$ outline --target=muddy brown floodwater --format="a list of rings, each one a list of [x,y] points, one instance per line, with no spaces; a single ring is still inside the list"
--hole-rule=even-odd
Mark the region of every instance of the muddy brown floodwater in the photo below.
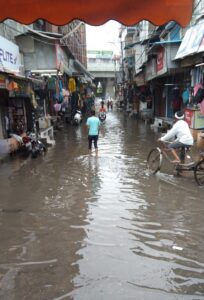
[[[65,126],[64,130],[57,133],[55,147],[49,149],[46,155],[33,160],[23,160],[16,158],[0,164],[0,300],[59,300],[63,299],[86,300],[118,300],[141,299],[149,300],[188,299],[195,300],[204,299],[204,188],[197,186],[192,176],[177,178],[173,176],[171,166],[156,176],[149,176],[146,167],[146,159],[148,152],[155,144],[158,134],[151,131],[148,125],[126,117],[122,112],[110,112],[100,134],[99,147],[99,156],[88,155],[86,131],[83,123],[80,127]]]

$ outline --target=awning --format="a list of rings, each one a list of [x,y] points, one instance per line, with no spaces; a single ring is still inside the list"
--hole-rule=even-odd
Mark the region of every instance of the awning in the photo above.
[[[94,78],[91,74],[82,64],[78,59],[75,59],[74,62],[74,66],[76,66],[76,67],[79,71],[80,72],[85,76],[85,75],[91,79],[92,81]]]
[[[130,43],[125,45],[124,50],[131,49],[132,48],[137,44],[141,44],[141,42],[133,42],[135,43]]]
[[[203,22],[189,28],[186,33],[184,37],[176,55],[175,59],[181,59],[187,56],[192,55],[196,53],[203,52],[204,50],[204,22]]]
[[[0,19],[1,22],[9,18],[25,24],[29,24],[39,19],[44,19],[51,23],[58,25],[63,25],[68,23],[75,19],[81,20],[91,25],[100,25],[111,19],[126,25],[133,25],[144,19],[148,20],[157,25],[161,25],[172,20],[177,21],[181,26],[185,27],[191,20],[193,4],[193,0],[170,0],[166,1],[162,0],[147,0],[143,1],[139,0],[119,0],[115,1],[105,0],[101,1],[89,0],[57,0],[59,1],[51,0],[1,0]]]
[[[162,46],[172,44],[170,45],[175,44],[177,44],[181,43],[182,40],[165,40],[161,41],[152,43],[150,43],[151,47],[149,48],[148,52],[151,52],[152,50]]]
[[[153,43],[152,45],[161,45],[170,44],[174,44],[181,43],[182,40],[178,39],[180,40],[165,40]]]

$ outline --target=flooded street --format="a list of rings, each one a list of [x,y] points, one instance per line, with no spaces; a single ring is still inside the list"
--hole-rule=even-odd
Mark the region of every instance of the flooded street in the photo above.
[[[0,263],[0,300],[59,300],[63,299],[84,300],[116,300],[143,299],[148,300],[179,299],[204,299],[204,189],[197,186],[192,176],[177,178],[173,176],[171,166],[156,176],[149,176],[146,167],[146,157],[158,136],[143,122],[128,118],[121,112],[108,112],[106,123],[101,130],[99,141],[99,155],[88,155],[88,144],[85,123],[78,127],[67,126],[56,135],[56,146],[49,148],[46,156],[35,159],[21,160],[15,158],[0,165],[1,196],[0,201],[0,234],[1,238]]]

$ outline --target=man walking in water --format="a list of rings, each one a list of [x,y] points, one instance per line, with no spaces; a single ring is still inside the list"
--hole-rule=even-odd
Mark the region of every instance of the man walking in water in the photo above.
[[[98,138],[99,133],[100,125],[101,124],[99,118],[95,116],[95,110],[91,110],[91,117],[88,118],[86,124],[88,128],[88,142],[89,152],[91,155],[92,145],[92,141],[94,142],[94,146],[96,155],[98,154],[98,148],[97,144]]]

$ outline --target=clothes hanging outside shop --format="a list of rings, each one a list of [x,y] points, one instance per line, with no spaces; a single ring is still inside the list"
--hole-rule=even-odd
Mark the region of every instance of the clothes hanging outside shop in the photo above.
[[[189,89],[185,89],[187,90],[184,90],[182,94],[183,104],[186,105],[189,103],[190,96],[190,92]]]
[[[61,109],[61,104],[59,103],[55,103],[54,105],[54,109],[57,114]]]
[[[195,97],[198,92],[198,90],[199,90],[203,88],[203,85],[200,83],[199,83],[195,85],[194,88],[194,95]]]
[[[10,81],[7,85],[7,89],[10,91],[15,91],[19,90],[19,86],[16,82],[12,80],[13,81]]]
[[[204,115],[204,98],[199,105],[201,113],[202,114]]]
[[[68,88],[71,93],[75,92],[76,90],[76,82],[74,78],[70,78],[68,84]]]

